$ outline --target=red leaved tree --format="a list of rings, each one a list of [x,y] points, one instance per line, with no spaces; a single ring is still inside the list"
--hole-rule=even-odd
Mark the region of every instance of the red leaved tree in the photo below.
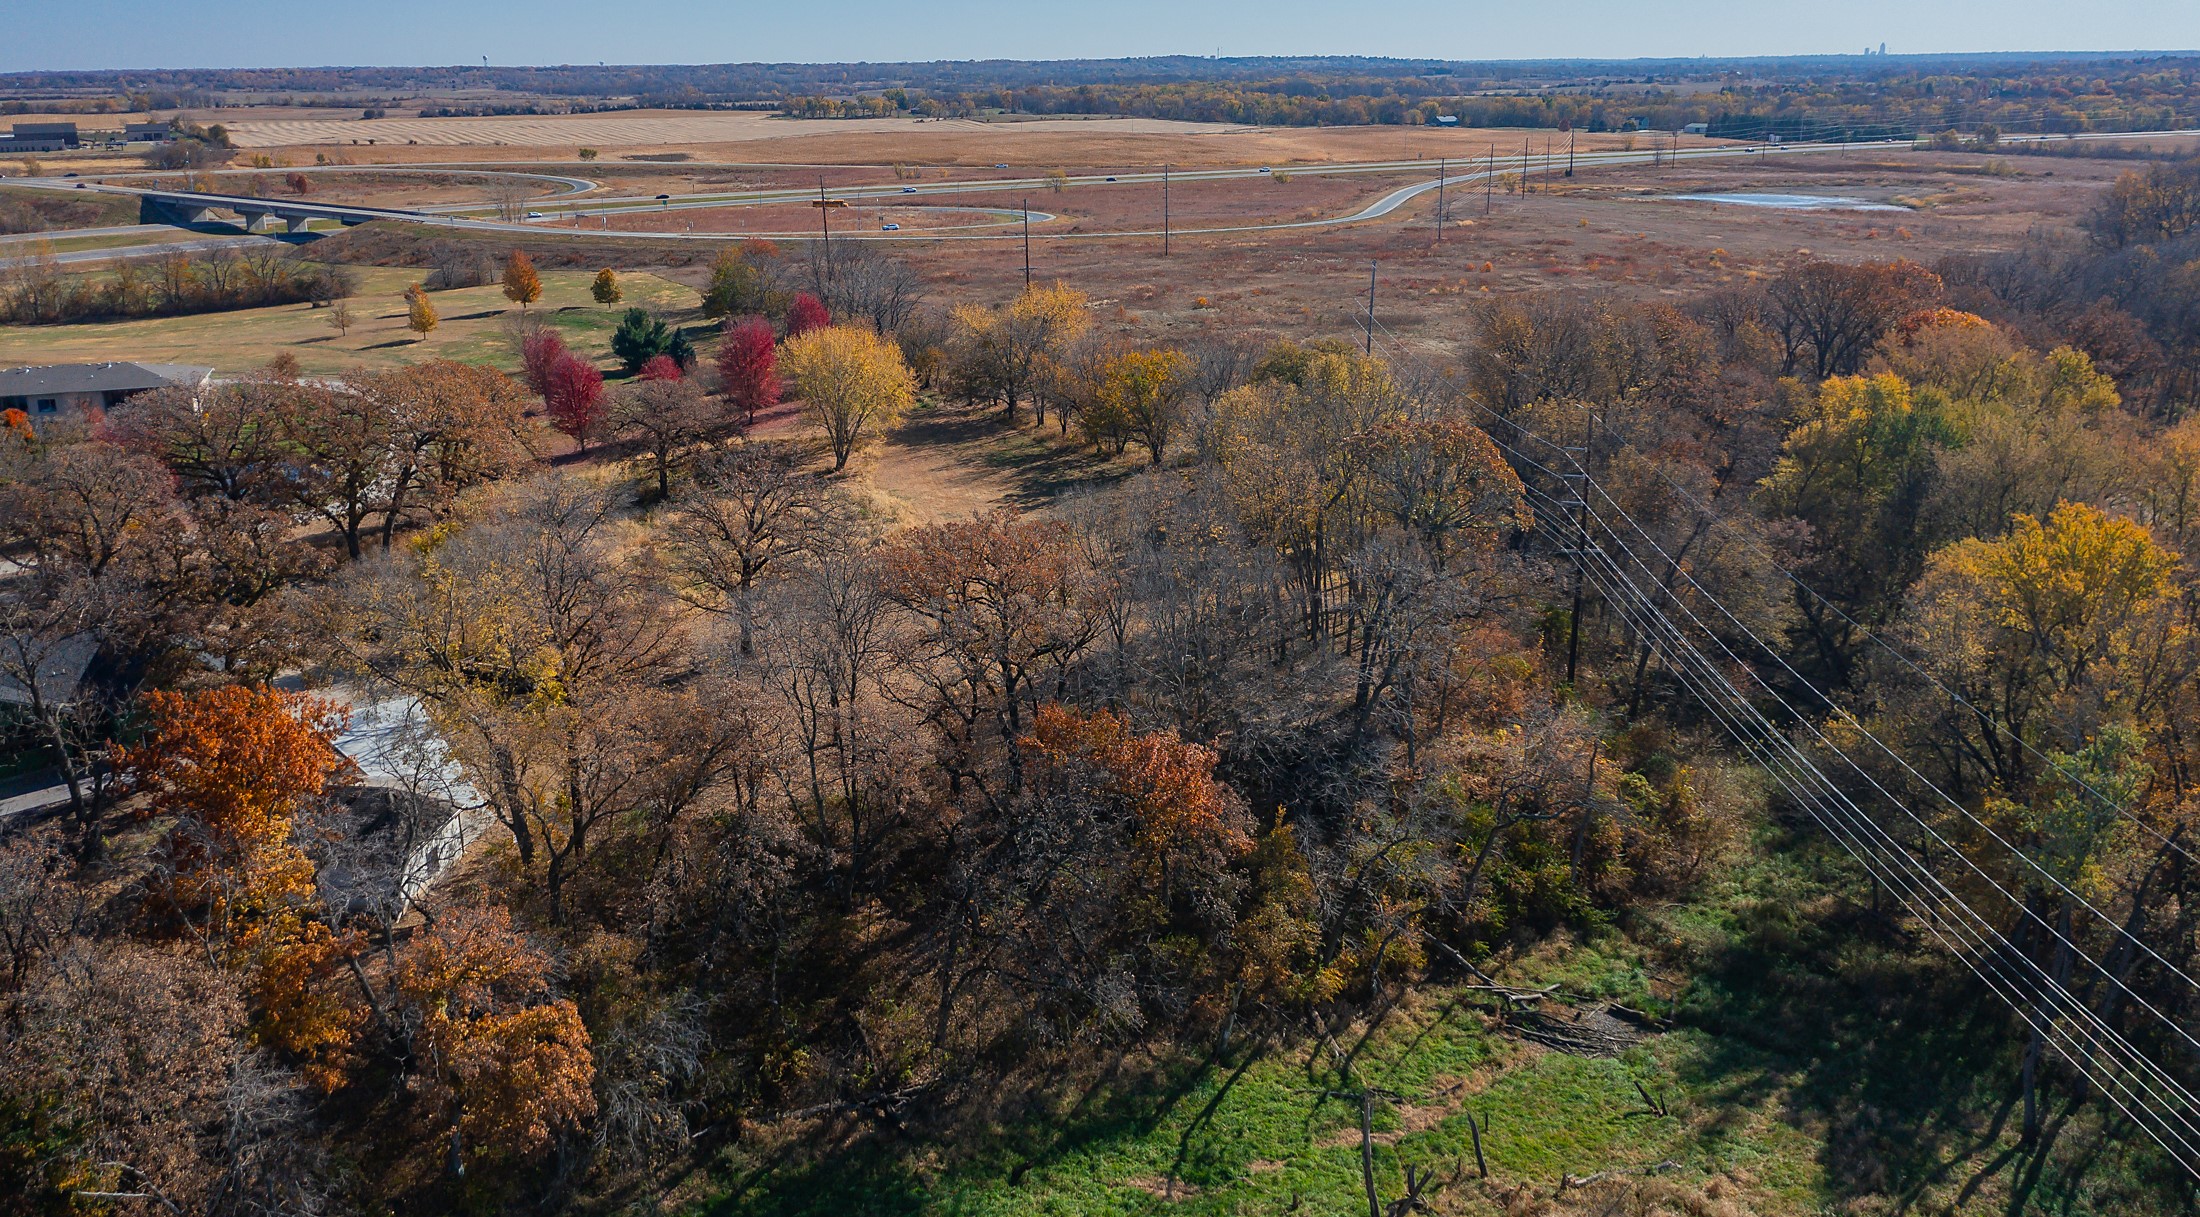
[[[669,355],[661,354],[652,357],[643,363],[637,374],[639,381],[677,381],[683,379],[683,372],[678,363]]]
[[[585,452],[590,437],[602,425],[607,413],[601,372],[588,362],[567,354],[553,364],[547,377],[544,396],[546,408],[555,429],[575,440],[579,450]]]
[[[716,354],[716,365],[723,393],[728,403],[742,412],[745,425],[753,422],[758,411],[777,405],[783,390],[777,372],[777,351],[772,325],[759,317],[737,322],[729,319]]]
[[[532,393],[539,397],[548,398],[551,372],[559,360],[569,356],[569,351],[562,339],[555,331],[540,329],[527,334],[522,343],[522,379]]]
[[[815,295],[804,292],[796,295],[788,308],[785,319],[786,336],[790,338],[799,336],[812,330],[828,327],[832,322],[830,311]]]

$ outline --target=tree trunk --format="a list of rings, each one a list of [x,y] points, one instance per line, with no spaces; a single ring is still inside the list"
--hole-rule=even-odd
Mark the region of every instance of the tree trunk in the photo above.
[[[1363,1184],[1370,1217],[1384,1217],[1374,1179],[1374,1162],[1372,1138],[1372,1115],[1374,1096],[1372,1091],[1363,1089],[1360,1095],[1361,1104],[1360,1123],[1361,1136],[1360,1151]]]

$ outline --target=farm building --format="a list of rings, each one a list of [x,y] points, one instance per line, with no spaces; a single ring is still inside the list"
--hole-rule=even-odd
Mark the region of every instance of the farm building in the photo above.
[[[70,122],[57,123],[13,123],[10,137],[0,141],[0,152],[43,152],[62,151],[80,146],[80,139],[76,123]]]

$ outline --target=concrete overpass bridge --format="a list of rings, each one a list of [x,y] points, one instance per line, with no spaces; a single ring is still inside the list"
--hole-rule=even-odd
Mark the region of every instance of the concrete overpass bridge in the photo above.
[[[314,220],[334,221],[346,227],[385,219],[434,222],[434,218],[411,210],[175,189],[122,186],[108,183],[47,177],[42,179],[22,179],[28,184],[60,190],[73,188],[139,198],[141,223],[193,226],[214,222],[217,210],[237,214],[246,233],[262,233],[281,227],[292,233],[301,232]]]
[[[420,213],[397,209],[222,194],[98,185],[87,188],[113,193],[135,194],[140,200],[140,218],[142,223],[165,223],[189,226],[211,222],[215,211],[229,211],[240,217],[245,232],[267,232],[281,224],[290,233],[302,232],[314,220],[332,220],[347,227],[382,219],[421,220]]]

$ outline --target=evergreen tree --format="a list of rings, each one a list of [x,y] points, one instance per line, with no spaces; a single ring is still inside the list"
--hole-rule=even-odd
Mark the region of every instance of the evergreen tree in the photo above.
[[[645,309],[637,307],[627,310],[611,340],[612,351],[629,373],[636,373],[652,356],[671,353],[672,335],[663,321],[651,317]]]

